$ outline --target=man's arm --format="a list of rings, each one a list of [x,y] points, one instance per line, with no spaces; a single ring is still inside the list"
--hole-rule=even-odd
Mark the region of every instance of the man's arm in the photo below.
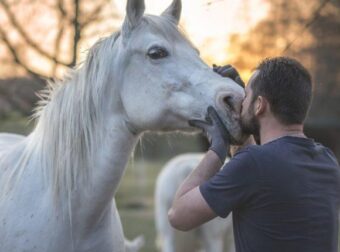
[[[182,231],[187,231],[197,227],[214,218],[218,215],[214,212],[210,207],[202,195],[199,186],[212,177],[220,170],[222,163],[215,151],[209,150],[198,165],[183,182],[177,191],[171,208],[168,213],[168,216],[170,223],[173,227]],[[255,141],[251,135],[241,146],[231,146],[231,152],[232,156],[238,151],[247,146],[255,144]]]
[[[182,231],[187,231],[196,227],[216,217],[216,215],[204,199],[199,189],[199,185],[213,176],[219,171],[222,165],[222,162],[214,151],[209,150],[197,167],[184,181],[179,188],[176,194],[171,208],[168,213],[169,221],[173,227]]]
[[[206,121],[197,120],[193,120],[189,122],[191,125],[202,129],[207,136],[211,144],[209,150],[197,167],[193,171],[184,181],[178,190],[175,196],[172,207],[169,211],[169,220],[172,226],[183,231],[192,229],[210,220],[217,216],[208,205],[200,192],[199,187],[202,183],[209,179],[219,171],[226,157],[229,147],[229,133],[214,108],[209,107],[207,111]]]

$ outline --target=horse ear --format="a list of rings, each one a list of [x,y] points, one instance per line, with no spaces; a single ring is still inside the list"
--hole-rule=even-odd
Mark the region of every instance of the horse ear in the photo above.
[[[128,35],[139,23],[144,13],[145,9],[145,5],[144,0],[129,0],[127,1],[126,10],[126,16],[124,21],[122,30],[123,34]]]
[[[171,17],[173,21],[177,24],[178,24],[180,19],[182,6],[181,0],[173,0],[173,1],[169,7],[162,13],[162,17],[163,16]]]

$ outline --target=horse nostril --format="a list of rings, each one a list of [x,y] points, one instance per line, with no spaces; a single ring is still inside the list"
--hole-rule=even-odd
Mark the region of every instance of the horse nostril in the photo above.
[[[235,111],[234,102],[234,97],[230,95],[227,96],[226,95],[223,99],[223,102],[226,107],[232,111]]]

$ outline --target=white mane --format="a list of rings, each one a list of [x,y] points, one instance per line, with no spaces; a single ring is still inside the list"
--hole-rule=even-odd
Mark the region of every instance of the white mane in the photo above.
[[[52,83],[47,91],[43,92],[44,99],[40,102],[35,114],[38,119],[37,130],[40,134],[39,139],[42,143],[42,150],[49,148],[41,157],[45,157],[43,167],[48,168],[52,174],[54,191],[58,193],[64,188],[69,192],[73,189],[77,179],[81,178],[87,181],[91,169],[94,165],[92,156],[96,148],[103,138],[103,134],[100,130],[105,122],[103,121],[104,103],[106,100],[104,96],[107,89],[107,84],[112,77],[110,73],[112,66],[112,58],[108,57],[108,53],[113,47],[119,32],[110,37],[99,41],[91,48],[84,64],[79,70],[72,73],[65,81],[61,82]]]
[[[103,137],[103,133],[99,130],[105,122],[103,120],[104,105],[105,99],[104,95],[107,88],[107,84],[112,78],[110,73],[112,68],[112,57],[108,57],[108,51],[111,51],[120,32],[118,32],[107,38],[99,40],[89,51],[87,58],[84,63],[79,66],[77,70],[71,70],[64,80],[49,82],[47,88],[38,94],[41,99],[38,104],[33,117],[37,121],[36,127],[27,140],[33,142],[30,145],[36,150],[24,149],[18,163],[5,184],[12,186],[14,182],[20,179],[22,173],[19,169],[24,169],[32,152],[40,152],[41,161],[45,176],[49,183],[53,182],[53,191],[56,195],[60,193],[64,193],[69,194],[76,184],[77,179],[82,179],[86,182],[90,172],[93,160],[92,157],[96,147]]]

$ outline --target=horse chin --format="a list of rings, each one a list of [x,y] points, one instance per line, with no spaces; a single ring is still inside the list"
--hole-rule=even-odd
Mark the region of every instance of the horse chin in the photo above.
[[[245,135],[241,129],[239,118],[238,114],[233,113],[233,112],[228,111],[223,113],[218,112],[224,124],[229,132],[230,136],[230,140],[232,145],[239,145],[243,143],[248,137],[249,136]]]

